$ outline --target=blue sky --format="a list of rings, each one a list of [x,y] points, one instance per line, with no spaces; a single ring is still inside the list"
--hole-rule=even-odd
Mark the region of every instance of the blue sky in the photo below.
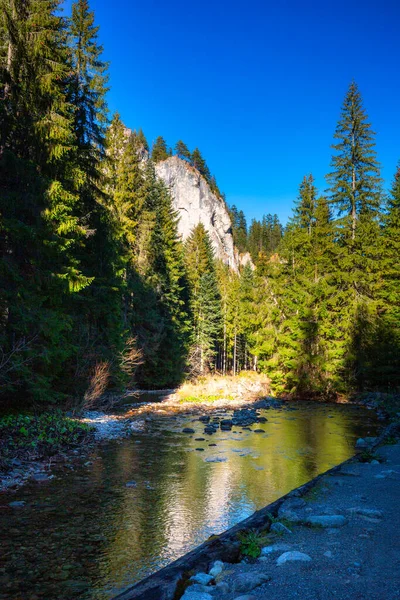
[[[245,1],[207,0],[200,2],[148,0],[91,0],[104,49],[104,59],[110,61],[110,84],[109,105],[111,112],[118,110],[127,126],[133,129],[142,127],[150,143],[161,134],[171,146],[181,137],[191,149],[198,145],[229,202],[244,210],[248,219],[261,217],[263,213],[276,212],[284,223],[290,214],[303,175],[312,172],[321,191],[327,187],[323,176],[329,171],[332,139],[344,95],[353,77],[359,85],[370,120],[377,135],[377,149],[385,184],[389,188],[400,154],[400,122],[399,35],[400,3],[396,0],[249,0]],[[65,3],[67,14],[70,3]]]

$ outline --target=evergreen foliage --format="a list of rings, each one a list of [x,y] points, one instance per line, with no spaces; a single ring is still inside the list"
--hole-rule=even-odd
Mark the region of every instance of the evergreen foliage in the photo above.
[[[156,163],[160,162],[167,159],[170,155],[165,139],[161,136],[156,138],[156,139],[153,145],[151,156],[152,160]]]
[[[350,84],[337,128],[327,198],[318,194],[312,174],[303,177],[291,219],[284,231],[277,216],[268,214],[248,226],[244,213],[233,205],[230,210],[234,242],[241,253],[250,252],[253,261],[236,272],[215,259],[209,235],[202,223],[195,227],[184,244],[179,240],[176,215],[168,188],[156,177],[155,164],[173,154],[162,137],[156,139],[151,154],[142,130],[130,133],[116,113],[109,124],[106,99],[108,78],[94,17],[87,0],[75,0],[69,21],[60,16],[58,0],[0,1],[0,398],[28,402],[60,402],[67,396],[101,393],[107,385],[117,388],[134,384],[150,388],[176,386],[185,375],[218,370],[225,373],[249,369],[267,371],[275,392],[328,397],[335,394],[374,389],[393,391],[400,387],[400,170],[396,175],[385,210],[373,135],[356,83]],[[175,146],[176,155],[194,167],[216,195],[223,198],[198,147],[190,151],[180,139]]]
[[[181,140],[179,140],[176,144],[175,148],[175,152],[178,157],[182,159],[186,160],[190,162],[191,160],[191,154],[188,148],[185,143]]]

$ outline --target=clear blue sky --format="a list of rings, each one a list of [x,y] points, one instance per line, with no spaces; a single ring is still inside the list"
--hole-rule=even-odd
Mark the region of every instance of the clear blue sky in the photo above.
[[[181,137],[190,148],[199,147],[228,200],[244,210],[249,220],[268,212],[276,212],[285,223],[303,175],[312,172],[320,189],[326,189],[324,176],[329,170],[332,138],[344,95],[352,78],[358,83],[370,120],[377,135],[377,148],[385,184],[389,188],[400,154],[400,112],[399,43],[400,1],[396,0],[251,0],[244,1],[210,0],[195,2],[179,0],[91,0],[105,51],[104,58],[110,61],[110,84],[109,105],[111,112],[118,110],[127,126],[134,129],[142,127],[150,143],[161,134],[171,146]],[[67,13],[71,0],[65,3]]]

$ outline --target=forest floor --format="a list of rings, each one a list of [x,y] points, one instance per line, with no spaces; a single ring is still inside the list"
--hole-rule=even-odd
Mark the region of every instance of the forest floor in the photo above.
[[[381,446],[367,457],[369,462],[353,461],[321,477],[317,485],[300,498],[294,495],[282,503],[267,536],[257,550],[257,536],[248,536],[246,548],[255,548],[259,558],[246,558],[237,564],[215,563],[210,582],[206,586],[201,574],[197,574],[181,600],[290,600],[294,599],[311,600],[351,599],[356,600],[398,600],[400,596],[400,527],[398,500],[400,496],[400,443],[393,438],[389,438],[390,445]]]

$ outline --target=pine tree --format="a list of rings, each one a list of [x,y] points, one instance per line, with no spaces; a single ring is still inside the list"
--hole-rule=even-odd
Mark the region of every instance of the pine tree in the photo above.
[[[138,147],[142,149],[142,151],[149,152],[149,146],[146,138],[142,129],[140,128],[137,134]]]
[[[202,373],[211,365],[216,352],[216,347],[221,325],[221,301],[218,288],[214,256],[210,240],[204,227],[201,223],[195,227],[185,243],[185,257],[187,274],[191,292],[191,306],[193,317],[193,338],[191,354],[191,365],[193,373]]]
[[[310,173],[309,177],[305,176],[300,186],[299,194],[299,198],[294,210],[294,216],[293,218],[299,225],[307,230],[309,236],[311,236],[313,226],[314,226],[316,197],[317,191],[314,182],[313,176]]]
[[[170,156],[168,150],[166,142],[162,136],[158,136],[156,140],[153,145],[151,156],[152,160],[156,163],[165,160]]]
[[[203,176],[208,183],[211,178],[210,172],[205,160],[202,155],[199,149],[196,147],[193,151],[191,157],[191,163],[199,172]]]
[[[3,296],[2,302],[6,313],[1,334],[3,351],[15,360],[7,372],[3,389],[10,388],[40,400],[55,397],[51,385],[61,373],[66,359],[72,355],[73,347],[67,336],[72,324],[70,309],[71,295],[78,293],[91,283],[92,278],[82,272],[77,250],[87,235],[87,228],[79,217],[78,205],[81,174],[80,169],[70,168],[77,145],[74,135],[73,108],[68,100],[68,79],[69,69],[65,22],[57,13],[59,3],[55,1],[33,1],[22,4],[3,0],[2,7],[4,41],[7,47],[2,77],[2,91],[7,100],[2,111],[0,173],[1,187],[1,246],[5,249],[1,269]]]
[[[88,0],[76,0],[72,6],[72,14],[69,26],[69,38],[72,67],[72,74],[70,84],[70,101],[74,108],[74,128],[79,150],[79,162],[90,182],[98,178],[99,161],[103,158],[105,139],[105,132],[108,121],[106,99],[108,77],[107,73],[108,65],[100,59],[104,49],[97,43],[99,27],[94,25],[94,13],[89,10]]]
[[[341,384],[343,391],[361,385],[361,375],[357,376],[359,360],[354,339],[358,340],[360,348],[364,345],[360,340],[360,332],[355,332],[354,323],[359,322],[361,329],[364,317],[360,320],[360,315],[369,315],[368,319],[374,320],[379,306],[381,240],[380,229],[382,192],[374,141],[374,135],[367,118],[357,86],[353,81],[345,98],[341,118],[336,129],[335,138],[340,141],[332,147],[337,153],[332,160],[333,172],[329,174],[330,192],[329,201],[338,217],[334,224],[338,250],[334,266],[334,274],[336,293],[336,314],[335,319],[341,332],[341,349],[338,353],[338,358],[341,363]],[[364,333],[368,335],[368,328],[364,326]]]
[[[185,143],[181,140],[180,140],[176,143],[175,148],[175,152],[178,157],[182,159],[186,160],[190,162],[191,158],[191,155],[189,150]]]
[[[330,202],[341,218],[340,224],[345,238],[351,237],[354,242],[356,237],[357,221],[361,215],[369,214],[374,215],[379,211],[381,200],[381,183],[379,165],[376,158],[374,135],[362,104],[362,99],[355,82],[352,82],[344,100],[341,118],[337,126],[334,138],[339,141],[331,147],[337,152],[332,159],[332,166],[333,170],[327,177],[330,188]]]

